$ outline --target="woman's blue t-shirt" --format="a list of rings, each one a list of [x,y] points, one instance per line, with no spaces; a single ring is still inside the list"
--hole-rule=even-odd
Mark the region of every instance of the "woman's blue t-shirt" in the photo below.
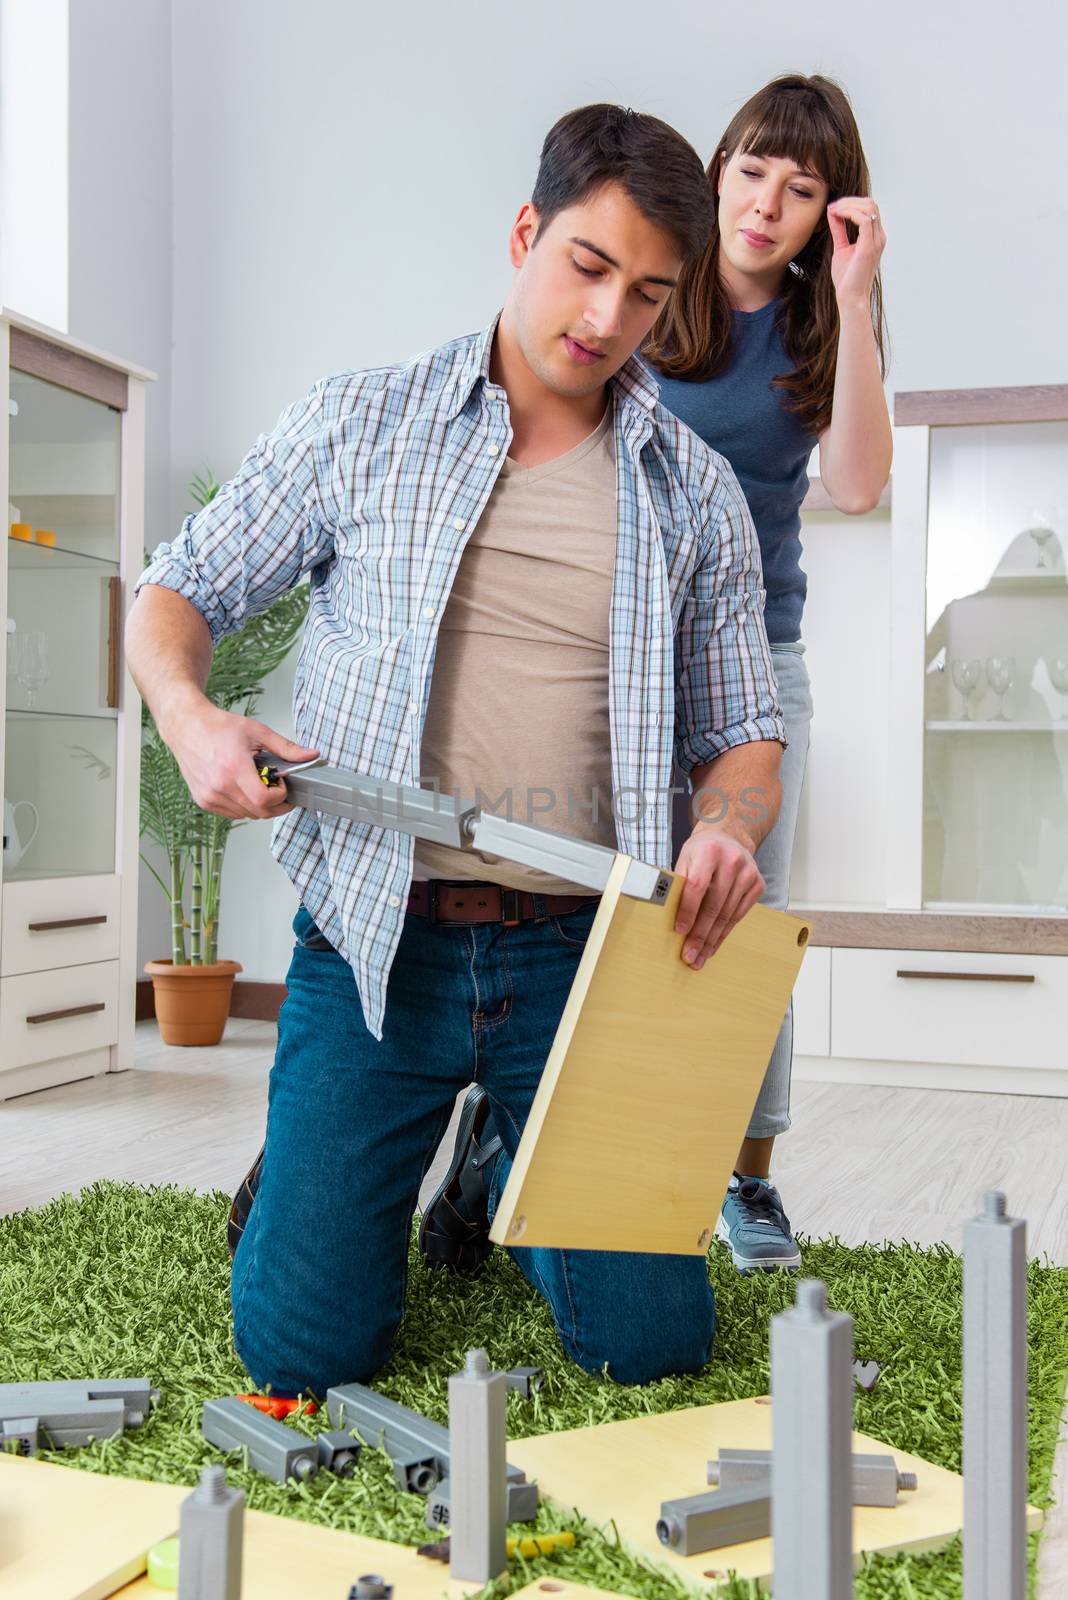
[[[760,544],[766,592],[765,624],[771,644],[799,641],[807,578],[801,568],[800,507],[808,488],[807,462],[816,441],[786,408],[781,391],[771,388],[771,380],[792,370],[775,316],[782,302],[777,298],[755,312],[734,312],[734,355],[728,367],[711,379],[694,382],[666,377],[653,370],[663,404],[731,464],[748,502]]]

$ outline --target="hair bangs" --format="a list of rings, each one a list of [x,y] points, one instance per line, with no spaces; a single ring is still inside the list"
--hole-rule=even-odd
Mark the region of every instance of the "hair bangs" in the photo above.
[[[806,174],[826,182],[832,191],[839,189],[843,176],[843,141],[842,130],[823,97],[806,88],[782,89],[774,95],[765,96],[763,105],[749,107],[756,115],[739,138],[738,148],[758,158],[790,159]]]

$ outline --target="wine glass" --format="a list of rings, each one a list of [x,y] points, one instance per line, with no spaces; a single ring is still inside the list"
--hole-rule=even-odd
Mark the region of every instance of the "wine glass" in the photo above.
[[[1048,570],[1050,565],[1045,558],[1045,549],[1054,534],[1054,522],[1057,517],[1057,508],[1050,505],[1041,505],[1033,508],[1031,514],[1032,524],[1028,530],[1038,549],[1037,568]]]
[[[1068,697],[1068,657],[1051,657],[1046,659],[1047,670],[1051,681],[1056,691],[1062,696]],[[1068,720],[1068,711],[1063,707],[1057,720],[1063,722]]]
[[[1015,660],[1011,657],[990,656],[986,660],[985,666],[987,680],[990,686],[999,697],[998,709],[992,720],[1009,721],[1004,710],[1003,697],[1012,686],[1015,680]]]
[[[983,669],[982,663],[979,659],[969,658],[955,658],[951,664],[951,678],[962,698],[962,720],[967,721],[975,720],[972,715],[969,704],[970,697],[979,684],[982,677]]]
[[[36,693],[48,681],[47,640],[43,630],[29,630],[15,635],[15,669],[17,680],[26,691],[28,709],[34,710]]]

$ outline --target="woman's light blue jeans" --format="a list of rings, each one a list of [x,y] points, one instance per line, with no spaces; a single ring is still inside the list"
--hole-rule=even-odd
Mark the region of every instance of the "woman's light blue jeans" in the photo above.
[[[758,849],[756,860],[766,885],[761,904],[784,910],[789,902],[790,871],[808,753],[812,707],[809,677],[804,658],[804,646],[801,642],[773,645],[771,651],[788,741],[781,767],[782,804],[776,824]],[[782,1133],[790,1127],[790,1095],[793,1049],[793,1010],[791,1001],[775,1044],[748,1129],[750,1138],[764,1138]]]
[[[789,901],[790,870],[808,752],[812,707],[809,679],[804,660],[804,645],[798,642],[770,646],[778,687],[778,691],[789,743],[783,754],[780,776],[782,792],[781,809],[775,825],[758,849],[756,860],[766,884],[761,903],[778,910],[785,909]],[[747,1132],[750,1138],[762,1138],[780,1134],[790,1127],[790,1093],[793,1047],[793,1013],[791,1004],[782,1023]],[[676,857],[692,828],[689,796],[677,800],[674,815],[674,847]]]

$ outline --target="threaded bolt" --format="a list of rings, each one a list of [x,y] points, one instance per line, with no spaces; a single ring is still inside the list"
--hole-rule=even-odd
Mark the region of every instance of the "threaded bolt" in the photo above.
[[[483,1375],[488,1373],[490,1369],[487,1353],[483,1348],[469,1349],[466,1356],[465,1372],[474,1375]]]
[[[201,1503],[220,1504],[225,1502],[227,1485],[224,1467],[217,1465],[204,1466],[201,1470],[199,1484],[196,1493]]]
[[[718,1485],[720,1481],[720,1463],[717,1461],[709,1461],[707,1465],[707,1483],[714,1485]]]
[[[1005,1193],[998,1191],[988,1191],[984,1197],[984,1215],[991,1219],[1000,1219],[1007,1216],[1007,1203]]]
[[[822,1280],[814,1279],[803,1279],[797,1284],[795,1309],[809,1317],[822,1318],[827,1311],[826,1287]]]
[[[910,1472],[899,1472],[897,1476],[897,1486],[899,1490],[906,1491],[912,1491],[916,1490],[918,1486],[916,1473]]]

